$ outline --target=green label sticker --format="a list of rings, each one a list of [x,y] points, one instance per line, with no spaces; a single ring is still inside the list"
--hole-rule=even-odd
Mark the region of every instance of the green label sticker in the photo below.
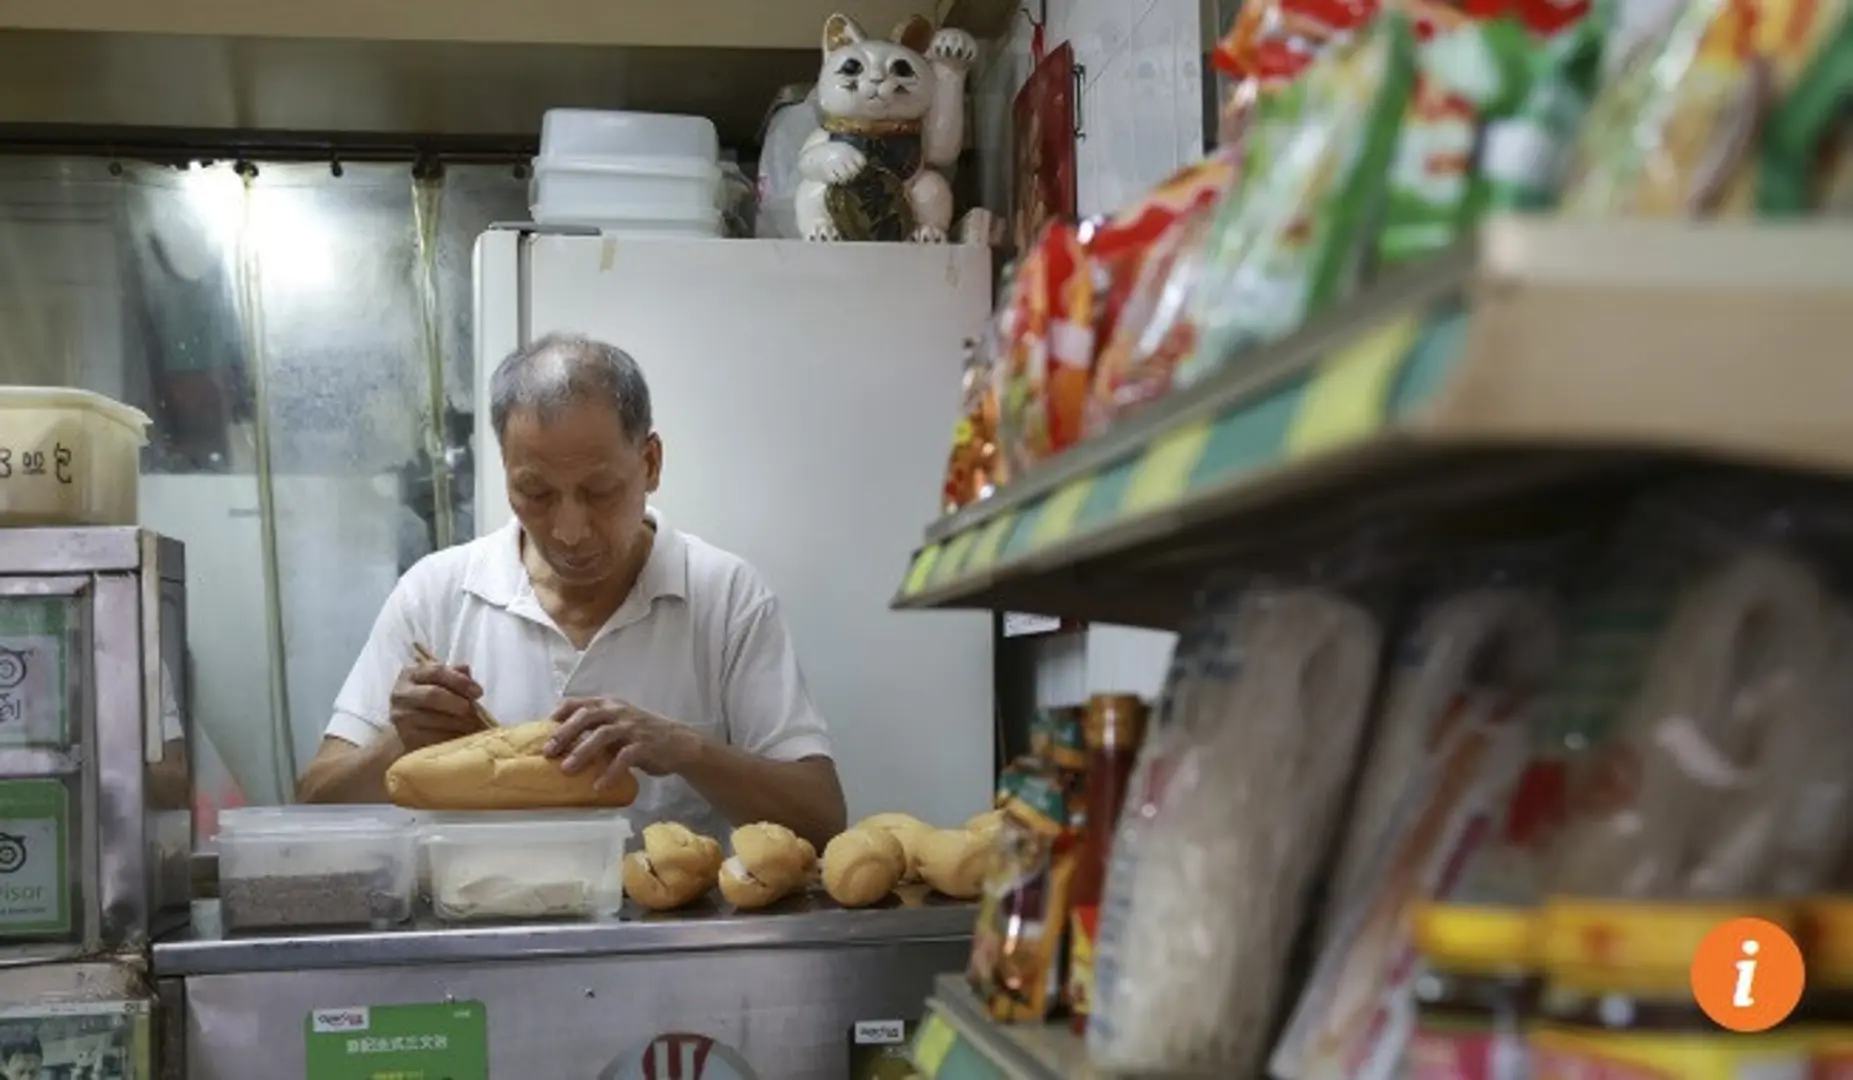
[[[8,1072],[5,1062],[0,1062],[0,1076],[75,1076],[109,1078],[113,1080],[152,1080],[155,1075],[150,1004],[147,1000],[118,1000],[79,1002],[45,1002],[0,1007],[0,1042],[31,1045],[27,1040],[36,1041],[42,1053],[39,1071]],[[59,1066],[72,1071],[58,1071]]]
[[[306,1080],[489,1080],[486,1009],[480,1001],[450,1003],[320,1008],[313,1010],[304,1022],[307,1056]]]
[[[929,1080],[934,1080],[938,1075],[957,1038],[956,1031],[937,1013],[929,1013],[913,1041],[910,1056],[917,1069]]]
[[[69,744],[67,654],[70,624],[69,599],[40,597],[0,600],[0,748],[35,747],[66,748]]]
[[[1327,357],[1312,377],[1304,400],[1287,436],[1286,455],[1296,457],[1324,451],[1375,434],[1386,422],[1386,408],[1397,372],[1420,338],[1423,322],[1419,315],[1404,315],[1385,323]]]
[[[1039,548],[1066,538],[1072,531],[1079,514],[1093,489],[1094,479],[1093,475],[1085,475],[1070,481],[1047,498],[1038,512],[1031,539],[1033,547]]]
[[[1121,503],[1122,512],[1141,513],[1175,501],[1185,493],[1191,476],[1209,442],[1212,428],[1209,421],[1205,420],[1186,425],[1168,432],[1153,442],[1135,466]]]
[[[976,529],[966,529],[947,542],[933,578],[934,584],[939,585],[956,578],[962,571],[964,562],[976,539]]]
[[[915,556],[903,586],[903,595],[911,596],[921,591],[925,586],[940,555],[940,545],[934,544],[920,550]]]
[[[74,924],[69,855],[69,794],[62,779],[23,779],[0,782],[0,938],[61,936],[71,934]]]
[[[995,563],[1016,521],[1015,512],[1007,511],[984,526],[967,564],[968,573],[987,569]]]

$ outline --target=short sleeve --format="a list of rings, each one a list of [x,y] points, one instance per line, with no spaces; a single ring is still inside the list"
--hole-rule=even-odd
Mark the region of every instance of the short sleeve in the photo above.
[[[365,747],[379,737],[389,725],[390,695],[399,674],[413,654],[413,643],[420,638],[416,623],[418,567],[401,579],[386,600],[365,643],[336,698],[332,717],[323,734]]]
[[[749,753],[775,761],[796,761],[804,758],[832,756],[826,726],[808,694],[791,637],[773,595],[762,594],[731,622],[727,662],[724,668],[724,697],[729,743]]]

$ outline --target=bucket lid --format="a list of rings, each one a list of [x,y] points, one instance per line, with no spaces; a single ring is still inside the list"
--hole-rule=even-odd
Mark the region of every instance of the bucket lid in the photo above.
[[[146,429],[151,422],[149,417],[140,410],[102,394],[80,388],[28,386],[0,386],[0,408],[66,408],[92,411],[131,429],[142,443],[146,443]]]

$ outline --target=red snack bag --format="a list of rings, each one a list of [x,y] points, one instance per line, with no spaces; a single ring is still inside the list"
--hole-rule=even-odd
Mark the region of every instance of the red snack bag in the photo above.
[[[1093,308],[1092,284],[1074,224],[1058,219],[1050,222],[1018,267],[1015,282],[1003,310],[999,359],[995,372],[999,413],[999,438],[1007,468],[1015,475],[1079,440],[1092,366],[1095,340],[1089,319]]]
[[[1088,435],[1102,431],[1120,411],[1164,395],[1170,388],[1170,371],[1194,346],[1194,333],[1181,298],[1189,292],[1188,256],[1198,247],[1216,208],[1235,185],[1241,148],[1227,146],[1172,176],[1141,202],[1102,227],[1091,250],[1106,273],[1105,306],[1099,326],[1100,340],[1106,343],[1097,362],[1088,409]]]
[[[1335,35],[1360,27],[1374,17],[1379,7],[1377,0],[1254,0],[1243,5],[1229,31],[1218,43],[1211,57],[1216,68],[1232,78],[1258,80],[1264,83],[1288,82],[1297,77]]]

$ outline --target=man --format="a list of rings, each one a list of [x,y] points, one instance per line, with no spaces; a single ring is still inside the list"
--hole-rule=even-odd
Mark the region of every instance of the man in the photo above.
[[[819,848],[844,827],[846,809],[823,721],[808,695],[777,599],[747,563],[673,527],[645,505],[660,480],[664,449],[652,426],[649,389],[635,361],[615,347],[578,337],[550,336],[508,357],[493,375],[490,406],[515,520],[495,534],[425,557],[400,579],[339,695],[319,752],[300,780],[298,796],[304,802],[384,802],[384,770],[402,754],[474,731],[476,703],[505,723],[552,715],[564,725],[548,748],[567,772],[602,769],[601,783],[633,768],[642,774],[636,824],[672,819],[725,841],[729,826],[767,820],[787,825]],[[418,646],[430,649],[443,663],[417,663]]]

